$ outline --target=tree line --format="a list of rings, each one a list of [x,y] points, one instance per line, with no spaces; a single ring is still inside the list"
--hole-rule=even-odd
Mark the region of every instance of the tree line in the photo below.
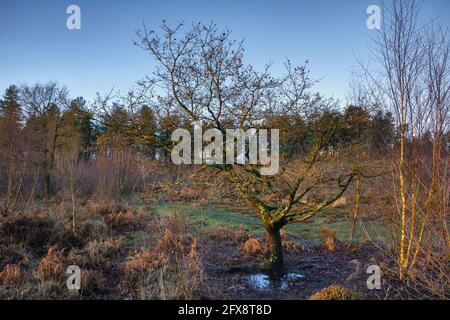
[[[3,173],[0,185],[3,202],[1,210],[5,213],[14,208],[14,204],[24,195],[24,189],[34,188],[34,197],[49,197],[56,192],[53,181],[56,163],[70,156],[76,163],[94,161],[101,152],[109,157],[126,149],[138,156],[157,161],[166,162],[170,161],[171,132],[179,127],[190,128],[188,121],[176,114],[161,116],[146,104],[138,106],[136,112],[132,112],[125,106],[118,103],[112,103],[107,112],[98,115],[83,97],[70,99],[66,88],[56,83],[52,83],[17,86],[12,85],[7,88],[0,102],[0,163]],[[268,117],[262,127],[281,129],[281,148],[290,150],[297,155],[311,147],[312,135],[319,122],[337,127],[329,146],[330,150],[338,150],[340,145],[352,143],[356,140],[367,143],[367,149],[376,157],[382,155],[383,151],[394,143],[396,132],[391,114],[378,111],[371,113],[364,107],[350,106],[341,111],[336,108],[319,112],[313,119],[304,119],[300,116],[278,116]]]

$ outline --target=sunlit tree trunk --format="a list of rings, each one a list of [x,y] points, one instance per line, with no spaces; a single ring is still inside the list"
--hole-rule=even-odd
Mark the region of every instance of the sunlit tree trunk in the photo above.
[[[272,227],[266,227],[266,238],[267,246],[269,254],[268,262],[271,269],[278,273],[282,273],[284,270],[284,265],[283,254],[282,241],[279,227],[275,227],[271,226]]]

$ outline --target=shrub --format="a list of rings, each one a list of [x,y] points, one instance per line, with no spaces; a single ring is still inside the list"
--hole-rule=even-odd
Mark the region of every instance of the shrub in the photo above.
[[[7,244],[18,244],[23,243],[34,249],[39,249],[46,245],[49,238],[53,232],[53,222],[46,216],[33,213],[31,214],[24,214],[4,217],[0,223],[0,241],[4,241]]]
[[[21,283],[24,277],[24,275],[22,271],[19,266],[15,265],[7,265],[0,273],[0,284],[4,285],[6,287],[11,287],[16,286]]]
[[[361,298],[360,295],[345,288],[341,286],[337,285],[332,285],[330,286],[325,288],[316,293],[309,298],[309,300],[358,300]]]
[[[108,290],[108,280],[101,272],[92,270],[81,270],[81,294],[85,297],[96,297],[97,294],[105,294]]]
[[[123,211],[115,212],[111,213],[106,216],[106,222],[108,226],[112,229],[122,230],[123,231],[129,229],[133,229],[134,225],[134,216],[132,211],[130,210],[125,210],[127,211]]]
[[[85,246],[85,250],[89,261],[89,265],[95,267],[101,267],[105,269],[109,269],[111,265],[113,257],[119,253],[123,246],[122,241],[113,239],[108,239],[104,241],[99,241],[95,240],[90,242]]]
[[[102,217],[90,217],[86,219],[79,222],[77,226],[77,234],[79,238],[84,239],[96,240],[100,240],[108,236],[108,227]]]
[[[13,244],[8,246],[0,246],[0,270],[1,270],[8,265],[28,266],[29,260],[27,253],[25,249],[22,245],[17,245]]]
[[[63,257],[61,253],[57,251],[53,246],[48,251],[47,256],[42,259],[39,264],[37,268],[36,273],[37,277],[41,280],[47,280],[56,279],[60,278],[63,274]]]
[[[92,203],[90,206],[92,211],[95,212],[104,217],[106,224],[110,229],[118,231],[133,231],[138,230],[144,227],[146,219],[144,213],[140,212],[135,212],[130,208],[124,205],[120,204],[113,203],[106,206],[94,206]]]
[[[101,270],[105,272],[111,272],[116,262],[114,258],[118,257],[122,251],[123,247],[122,241],[110,238],[102,241],[94,240],[87,243],[84,248],[80,249],[74,248],[70,250],[67,256],[67,262],[78,266],[83,269],[92,269]]]
[[[153,252],[149,251],[141,251],[143,252],[138,252],[133,255],[129,260],[125,262],[122,268],[122,273],[126,281],[131,282],[136,281],[140,274],[143,272],[151,270],[155,264],[157,265],[158,263],[155,258],[156,258]]]
[[[255,255],[263,253],[263,248],[261,243],[258,239],[250,237],[242,246],[242,250],[245,254],[250,255]]]
[[[51,236],[48,240],[47,245],[57,248],[60,250],[64,250],[68,248],[75,248],[73,247],[79,248],[83,246],[86,239],[80,237],[75,233],[74,235],[71,222],[67,221],[58,221],[55,225],[54,231]]]
[[[110,259],[113,255],[118,253],[121,249],[123,245],[122,241],[111,238],[103,241],[99,241],[95,240],[88,243],[85,248],[89,257],[91,261],[100,261],[103,259]]]

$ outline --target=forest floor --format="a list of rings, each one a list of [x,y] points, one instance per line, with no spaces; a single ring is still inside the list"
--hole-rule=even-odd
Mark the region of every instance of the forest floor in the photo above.
[[[245,207],[205,206],[176,202],[131,201],[127,203],[98,202],[87,200],[78,204],[77,215],[73,218],[70,202],[41,203],[32,210],[3,218],[0,222],[0,299],[306,299],[315,293],[331,285],[339,285],[366,299],[385,299],[385,290],[368,291],[366,283],[368,265],[384,263],[380,251],[373,245],[380,242],[385,232],[377,220],[357,225],[353,245],[349,246],[348,239],[352,223],[348,209],[336,207],[306,223],[287,226],[282,236],[285,257],[286,273],[283,277],[273,277],[265,267],[266,251],[263,226],[251,210]],[[66,270],[69,265],[80,266],[82,289],[76,294],[66,289]]]
[[[316,292],[331,285],[339,285],[359,294],[361,298],[372,299],[384,299],[384,291],[368,291],[366,282],[368,277],[366,270],[368,266],[382,264],[382,253],[373,245],[388,242],[389,234],[380,221],[358,221],[354,234],[353,245],[349,247],[349,240],[352,224],[348,209],[344,207],[331,208],[328,212],[313,218],[306,223],[287,225],[283,234],[283,243],[285,251],[286,273],[283,277],[273,276],[265,266],[265,255],[264,248],[246,252],[245,245],[246,239],[257,239],[263,248],[264,230],[261,221],[249,207],[205,206],[195,205],[178,202],[159,202],[140,205],[145,210],[150,210],[160,217],[179,215],[187,218],[192,225],[191,230],[192,236],[202,239],[208,250],[208,256],[203,257],[207,266],[206,271],[210,281],[220,282],[224,289],[224,297],[232,297],[236,299],[306,299]],[[133,241],[142,241],[143,234],[135,234]],[[324,244],[331,235],[332,247]],[[217,234],[221,234],[217,240],[214,239]]]

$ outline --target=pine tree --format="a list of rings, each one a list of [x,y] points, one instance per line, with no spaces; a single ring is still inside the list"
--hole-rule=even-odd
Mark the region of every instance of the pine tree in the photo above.
[[[2,101],[0,101],[0,169],[4,173],[0,179],[5,179],[4,184],[6,187],[4,191],[5,195],[1,204],[0,210],[3,215],[13,208],[22,187],[16,183],[20,171],[23,175],[23,170],[19,169],[19,161],[23,162],[21,148],[22,143],[21,132],[21,123],[22,113],[21,108],[18,102],[18,89],[14,86],[10,86],[6,91]]]
[[[148,106],[144,105],[141,109],[139,115],[139,123],[140,139],[139,144],[144,155],[151,158],[155,158],[155,150],[156,136],[157,126],[155,116],[152,110]]]
[[[20,106],[18,102],[18,88],[15,86],[11,86],[6,89],[5,93],[2,100],[0,102],[0,118],[2,119],[3,123],[8,122],[16,128],[20,128],[20,125],[22,117],[22,111]]]
[[[20,139],[19,136],[21,129],[22,110],[18,102],[18,89],[14,86],[10,86],[6,91],[2,101],[0,103],[0,142],[1,148],[4,152],[9,153],[14,152]]]
[[[58,146],[60,149],[75,148],[78,153],[79,159],[89,159],[96,137],[96,133],[94,129],[94,126],[91,120],[92,116],[86,107],[86,101],[81,97],[78,98],[71,101],[69,109],[62,115],[61,134],[58,142]]]

